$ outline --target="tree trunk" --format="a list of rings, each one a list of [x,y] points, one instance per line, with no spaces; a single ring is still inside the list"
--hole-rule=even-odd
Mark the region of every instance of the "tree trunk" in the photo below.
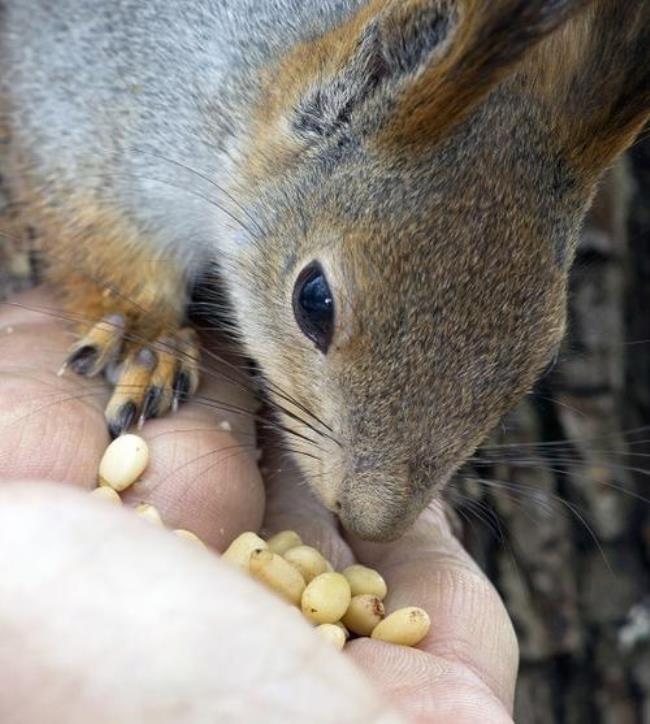
[[[466,543],[502,593],[518,631],[522,661],[516,712],[517,724],[650,724],[650,505],[643,498],[650,486],[650,144],[639,145],[628,160],[613,170],[604,182],[583,234],[571,282],[569,333],[556,368],[508,419],[451,491],[452,501],[465,522]]]

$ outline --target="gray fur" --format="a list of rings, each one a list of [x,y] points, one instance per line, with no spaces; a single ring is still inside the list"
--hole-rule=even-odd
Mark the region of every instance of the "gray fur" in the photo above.
[[[179,259],[187,260],[187,239],[193,240],[202,260],[209,253],[222,223],[203,198],[194,198],[182,188],[197,189],[197,179],[149,153],[184,162],[223,184],[231,139],[240,137],[259,90],[260,71],[297,42],[317,37],[350,14],[363,0],[334,0],[325,4],[301,0],[201,0],[191,3],[166,0],[112,0],[94,3],[87,0],[6,0],[1,60],[11,92],[15,136],[36,152],[36,163],[62,183],[74,187],[81,182],[94,189],[98,197],[117,204],[160,244],[178,253]],[[126,114],[119,135],[114,131],[117,114]],[[212,194],[209,185],[198,183],[200,194]],[[105,178],[106,167],[116,169],[116,176]]]

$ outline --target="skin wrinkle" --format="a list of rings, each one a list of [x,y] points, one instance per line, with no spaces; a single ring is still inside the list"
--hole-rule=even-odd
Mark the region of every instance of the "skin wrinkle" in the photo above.
[[[478,651],[458,631],[445,635],[434,621],[435,635],[435,642],[428,645],[428,650],[446,661],[454,662],[473,672],[488,688],[505,701],[512,702],[514,694],[513,686],[503,687],[499,683],[510,678],[503,676],[502,671],[513,670],[516,674],[517,666],[517,656],[509,660],[503,656],[502,640],[497,646],[488,647],[486,641],[494,641],[488,636],[479,637],[484,641],[482,650]],[[427,581],[427,586],[433,586],[445,592],[446,618],[453,617],[456,610],[473,610],[476,616],[471,617],[471,625],[489,631],[492,617],[486,615],[485,601],[490,600],[489,593],[494,594],[492,586],[477,573],[473,572],[467,575],[468,568],[459,569],[455,560],[452,567],[447,568],[444,559],[440,561],[436,556],[436,566],[438,573],[433,580]],[[389,597],[389,609],[411,604],[422,596],[422,592],[416,589],[412,590],[408,596],[401,595],[400,577],[393,579],[387,567],[386,573],[389,584],[396,593],[394,597]],[[511,639],[513,651],[517,651],[517,640],[514,631],[511,627],[506,633]],[[491,673],[489,668],[490,662],[499,661],[499,673]],[[408,578],[408,571],[402,571],[401,580]],[[409,562],[411,569],[416,565]]]
[[[401,649],[384,644],[379,660],[386,673],[395,684],[392,694],[393,701],[400,703],[411,721],[431,721],[433,717],[442,722],[466,721],[471,724],[488,721],[512,722],[503,704],[488,688],[484,680],[473,672],[464,669],[455,663],[443,661],[437,658],[418,674],[419,666],[413,659],[424,664],[425,655],[418,651],[409,651],[407,655]],[[362,665],[367,664],[368,642],[362,639],[350,643],[347,654]],[[459,718],[459,709],[463,710],[467,704],[475,716],[464,719]],[[490,693],[486,700],[477,699],[477,689]],[[488,718],[489,707],[493,709],[499,718]],[[439,681],[445,681],[445,687],[441,689],[437,685]],[[420,696],[414,697],[413,691],[418,691]]]
[[[441,507],[437,505],[430,508],[416,527],[386,556],[381,555],[385,546],[360,542],[355,543],[355,551],[371,565],[379,566],[389,585],[389,608],[420,603],[432,595],[439,610],[444,602],[447,622],[453,621],[456,610],[468,610],[473,612],[469,617],[469,627],[483,629],[483,651],[464,644],[465,629],[445,632],[434,622],[432,631],[424,642],[425,648],[445,659],[449,657],[473,671],[490,690],[497,691],[501,700],[513,702],[514,687],[499,688],[498,681],[508,680],[503,675],[490,673],[490,662],[498,660],[504,669],[516,674],[518,657],[516,636],[510,622],[502,631],[503,637],[509,640],[514,656],[504,657],[503,650],[492,651],[487,642],[495,642],[490,630],[491,620],[498,620],[504,613],[503,606],[492,586],[482,575],[474,562],[459,555],[462,548],[451,532]],[[418,560],[429,563],[435,560],[435,569],[430,575],[419,578],[409,573],[416,569]],[[405,579],[416,581],[406,597],[401,594]],[[494,616],[485,617],[486,601],[490,601],[494,607]],[[410,549],[418,550],[417,557],[412,560],[407,556]],[[481,621],[485,621],[486,626],[480,626]]]

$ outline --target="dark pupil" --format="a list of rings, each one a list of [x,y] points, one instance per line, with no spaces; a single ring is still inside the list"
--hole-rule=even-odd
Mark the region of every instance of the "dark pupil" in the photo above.
[[[302,272],[297,281],[294,296],[294,311],[298,325],[306,336],[313,341],[321,352],[326,353],[329,347],[333,332],[334,310],[334,300],[323,271],[319,264],[315,263],[310,265]]]

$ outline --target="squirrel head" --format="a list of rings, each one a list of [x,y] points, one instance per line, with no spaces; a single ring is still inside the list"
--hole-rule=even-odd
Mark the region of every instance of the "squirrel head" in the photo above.
[[[556,354],[564,332],[567,278],[580,225],[600,174],[637,135],[650,109],[650,70],[646,58],[650,12],[640,4],[606,0],[373,0],[342,26],[291,51],[269,74],[240,161],[233,194],[255,223],[253,232],[237,240],[227,274],[245,347],[258,362],[288,434],[287,443],[316,493],[351,531],[369,540],[397,537],[440,490],[507,411],[526,393]]]

